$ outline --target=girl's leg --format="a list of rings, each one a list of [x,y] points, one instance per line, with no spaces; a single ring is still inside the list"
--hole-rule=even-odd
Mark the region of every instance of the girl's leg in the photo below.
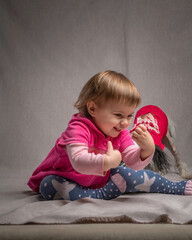
[[[119,167],[111,170],[111,179],[114,183],[121,191],[122,192],[128,193],[133,192],[140,192],[161,193],[169,194],[184,195],[192,195],[192,181],[188,180],[186,180],[179,182],[175,182],[171,181],[160,175],[152,171],[148,170],[141,170],[139,171],[133,170],[127,167],[123,167],[121,166]]]
[[[179,182],[173,182],[152,171],[144,170],[136,171],[126,167],[119,166],[118,168],[111,170],[111,174],[109,179],[107,183],[103,188],[95,189],[86,188],[79,185],[73,182],[71,182],[62,177],[54,175],[49,175],[43,179],[40,185],[40,192],[45,199],[48,200],[64,199],[67,200],[74,200],[87,197],[99,199],[109,200],[117,197],[124,193],[139,192],[162,193],[168,194],[187,195],[192,195],[192,181],[186,180]]]
[[[86,188],[88,187],[83,187],[77,184],[62,177],[55,175],[49,175],[43,179],[40,185],[40,192],[43,197],[47,200],[56,200],[60,199],[71,200],[71,201],[87,197],[107,200],[115,198],[122,194],[122,193],[116,186],[110,178],[106,185],[102,188],[94,189]]]

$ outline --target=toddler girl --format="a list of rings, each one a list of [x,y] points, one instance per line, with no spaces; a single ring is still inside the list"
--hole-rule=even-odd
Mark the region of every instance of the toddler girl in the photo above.
[[[46,158],[38,167],[34,172],[28,183],[32,190],[36,192],[40,192],[46,200],[54,200],[58,199],[73,200],[88,197],[110,200],[124,193],[133,192],[155,192],[175,194],[185,194],[192,195],[192,181],[172,182],[156,173],[148,170],[142,170],[152,160],[155,148],[154,142],[146,127],[142,124],[138,125],[132,133],[132,139],[127,128],[131,123],[131,119],[137,106],[140,104],[140,95],[133,83],[122,74],[112,71],[104,71],[93,76],[85,85],[81,91],[78,99],[74,106],[78,109],[78,113],[73,116],[69,123],[67,128],[57,140],[55,145]],[[128,167],[119,166],[122,159]],[[134,145],[133,139],[138,145]]]

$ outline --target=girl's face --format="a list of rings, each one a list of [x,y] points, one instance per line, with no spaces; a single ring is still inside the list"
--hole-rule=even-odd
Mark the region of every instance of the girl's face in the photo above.
[[[126,104],[117,103],[113,101],[110,101],[105,104],[101,107],[97,106],[94,102],[90,101],[92,102],[87,103],[88,112],[92,117],[94,122],[99,129],[106,135],[112,137],[117,137],[121,131],[127,128],[131,123],[131,119],[133,115],[135,110],[135,106],[130,106]]]

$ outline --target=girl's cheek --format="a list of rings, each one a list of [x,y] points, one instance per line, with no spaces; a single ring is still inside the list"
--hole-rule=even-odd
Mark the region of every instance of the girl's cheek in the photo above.
[[[128,122],[128,126],[130,126],[132,121],[132,120],[131,118]]]
[[[110,117],[110,122],[113,124],[118,124],[119,120],[118,122],[118,119],[112,117],[111,119]]]

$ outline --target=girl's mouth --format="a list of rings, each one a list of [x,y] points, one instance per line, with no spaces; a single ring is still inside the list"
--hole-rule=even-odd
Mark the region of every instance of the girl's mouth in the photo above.
[[[121,130],[121,129],[116,127],[114,127],[115,131],[119,132],[120,134]]]

